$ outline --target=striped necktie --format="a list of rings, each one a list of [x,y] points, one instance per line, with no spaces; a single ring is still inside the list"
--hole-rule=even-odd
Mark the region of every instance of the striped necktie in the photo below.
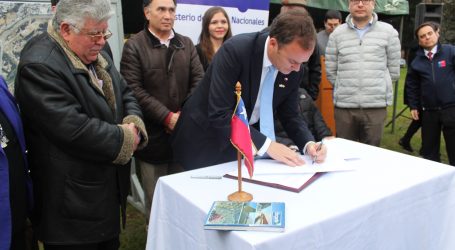
[[[427,54],[428,59],[431,61],[432,61],[433,55],[433,54],[430,50]]]

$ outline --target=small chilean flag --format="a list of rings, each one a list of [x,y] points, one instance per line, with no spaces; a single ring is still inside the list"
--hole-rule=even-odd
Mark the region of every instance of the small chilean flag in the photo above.
[[[249,172],[250,178],[253,176],[254,166],[254,162],[253,158],[251,137],[249,127],[248,121],[247,114],[243,101],[240,95],[241,94],[237,94],[237,102],[231,122],[231,142],[238,151],[242,154],[244,158],[244,162]]]
[[[446,66],[446,61],[444,60],[442,60],[438,62],[438,67],[441,68],[445,68]]]

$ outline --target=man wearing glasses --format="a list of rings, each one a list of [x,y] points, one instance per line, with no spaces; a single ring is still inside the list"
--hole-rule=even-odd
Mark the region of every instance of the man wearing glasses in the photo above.
[[[108,42],[106,40],[106,42],[102,50],[103,51],[105,51],[110,57],[111,58],[113,59],[114,58],[112,52],[112,51]],[[55,13],[57,5],[60,0],[51,0],[51,9],[53,13]]]
[[[104,53],[100,53],[111,33],[108,29],[108,20],[113,14],[108,0],[61,0],[54,16],[50,22],[46,33],[30,41],[22,50],[15,85],[15,93],[22,112],[35,198],[34,211],[32,220],[39,240],[43,241],[45,249],[119,249],[120,214],[121,210],[125,222],[126,199],[129,187],[130,160],[136,149],[144,147],[148,139],[139,105],[123,79],[114,66],[111,58]]]
[[[346,22],[334,30],[330,36],[326,50],[326,63],[327,77],[334,87],[333,97],[335,108],[335,117],[337,137],[353,140],[372,145],[379,146],[387,113],[386,107],[392,104],[392,82],[398,80],[400,72],[400,43],[397,31],[389,24],[379,21],[377,14],[373,12],[375,4],[375,0],[348,0],[350,13],[346,19]]]

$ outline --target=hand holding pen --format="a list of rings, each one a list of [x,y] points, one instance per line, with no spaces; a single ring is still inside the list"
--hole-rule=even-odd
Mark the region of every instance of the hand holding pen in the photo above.
[[[312,164],[316,163],[320,163],[324,161],[326,157],[327,152],[327,148],[324,144],[324,143],[323,139],[321,142],[313,144],[313,147],[309,148],[310,152],[309,152],[312,158]]]

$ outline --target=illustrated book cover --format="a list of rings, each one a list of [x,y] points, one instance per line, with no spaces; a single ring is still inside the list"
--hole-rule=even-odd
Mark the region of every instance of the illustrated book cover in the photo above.
[[[283,232],[285,229],[285,203],[281,202],[244,202],[222,201],[215,201],[212,206],[208,214],[204,227],[204,229],[227,230],[244,230],[267,231]]]

